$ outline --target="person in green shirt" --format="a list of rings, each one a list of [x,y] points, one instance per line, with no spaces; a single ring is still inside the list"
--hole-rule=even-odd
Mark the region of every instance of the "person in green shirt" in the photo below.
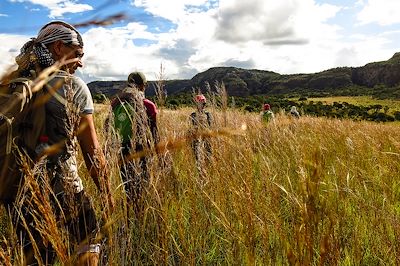
[[[145,75],[140,72],[134,72],[129,75],[126,86],[111,103],[114,120],[113,126],[119,136],[121,147],[123,162],[120,168],[122,180],[126,191],[128,201],[133,204],[133,206],[136,210],[140,210],[139,201],[143,190],[150,179],[150,165],[151,157],[142,155],[138,160],[131,156],[141,152],[149,152],[157,144],[159,140],[156,117],[158,111],[154,103],[145,98],[144,93],[147,86],[147,81]]]
[[[275,116],[274,115],[273,111],[271,109],[270,105],[266,103],[263,106],[263,110],[261,114],[261,116],[262,122],[267,123],[273,120]]]

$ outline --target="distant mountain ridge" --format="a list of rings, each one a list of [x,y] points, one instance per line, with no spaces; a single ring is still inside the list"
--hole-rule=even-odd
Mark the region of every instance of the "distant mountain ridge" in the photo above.
[[[270,95],[284,95],[296,93],[300,94],[316,92],[320,92],[330,94],[350,93],[357,87],[358,93],[362,92],[363,88],[368,89],[379,85],[388,88],[392,88],[400,85],[400,53],[395,53],[392,58],[386,61],[376,62],[367,64],[361,67],[343,67],[335,68],[316,73],[308,74],[297,74],[283,75],[269,71],[251,69],[251,70],[232,67],[215,67],[211,68],[206,71],[199,73],[189,80],[168,80],[165,84],[165,89],[168,94],[174,94],[190,92],[195,88],[201,88],[204,92],[207,82],[212,87],[217,82],[223,82],[230,96],[245,96],[265,94]],[[95,81],[88,84],[93,95],[102,94],[111,97],[126,85],[126,81]],[[150,82],[150,89],[146,93],[150,95],[154,95],[154,82]]]

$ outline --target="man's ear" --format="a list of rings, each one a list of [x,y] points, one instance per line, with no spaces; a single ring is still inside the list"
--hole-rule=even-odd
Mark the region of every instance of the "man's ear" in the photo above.
[[[58,40],[51,44],[51,48],[50,50],[52,53],[54,57],[53,59],[58,60],[62,58],[62,56],[64,56],[62,48],[63,48],[63,42],[59,40]]]

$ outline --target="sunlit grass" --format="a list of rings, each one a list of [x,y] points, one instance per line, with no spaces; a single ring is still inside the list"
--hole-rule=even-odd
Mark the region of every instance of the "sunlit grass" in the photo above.
[[[308,103],[309,101],[319,102],[319,101],[325,104],[332,104],[335,102],[340,103],[344,103],[344,102],[358,106],[363,106],[380,105],[389,107],[391,113],[395,112],[396,111],[400,111],[400,100],[387,99],[383,100],[378,99],[374,99],[370,96],[353,96],[349,97],[345,96],[337,96],[333,97],[329,97],[307,98]]]
[[[188,117],[192,109],[186,108],[175,111],[162,110],[159,122],[163,141],[179,143],[169,151],[168,168],[154,167],[152,183],[143,199],[144,212],[142,217],[128,217],[131,227],[124,235],[114,233],[115,240],[110,255],[116,261],[121,259],[121,247],[129,237],[130,246],[124,249],[124,260],[146,264],[288,264],[365,264],[398,264],[398,226],[399,183],[400,135],[398,126],[391,124],[379,124],[306,117],[296,121],[279,114],[274,122],[267,125],[261,124],[257,115],[228,110],[225,115],[213,109],[217,130],[226,121],[229,134],[216,135],[212,138],[213,150],[213,162],[206,166],[206,183],[198,181],[201,177],[196,170],[189,143],[183,145],[178,141],[184,138],[189,129]],[[114,230],[125,226],[120,221],[115,225]],[[118,183],[118,176],[113,175],[114,184]]]
[[[135,215],[126,204],[118,169],[116,152],[104,131],[103,123],[107,115],[107,106],[98,105],[95,119],[101,142],[107,150],[107,155],[117,208],[110,220],[110,245],[103,250],[103,261],[108,261],[115,265],[142,264],[146,265],[229,264],[261,264],[265,265],[294,264],[356,265],[399,264],[399,246],[400,150],[399,125],[306,117],[296,120],[279,113],[271,124],[263,125],[257,115],[233,110],[219,112],[213,105],[209,108],[215,119],[215,134],[210,134],[213,150],[213,160],[206,167],[206,176],[199,175],[195,166],[188,136],[190,107],[177,110],[162,109],[158,116],[162,144],[168,145],[169,150],[162,150],[152,168],[152,180],[141,202],[144,211]],[[104,199],[100,199],[91,181],[86,181],[87,189],[93,195],[97,212],[101,214]],[[86,172],[82,161],[81,172],[85,177]]]

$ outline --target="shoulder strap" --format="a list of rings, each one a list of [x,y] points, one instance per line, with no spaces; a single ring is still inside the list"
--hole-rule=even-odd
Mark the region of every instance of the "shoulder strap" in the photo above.
[[[24,90],[21,91],[22,95],[22,98],[27,100],[28,102],[32,97],[33,95],[32,88],[31,84],[32,86],[33,81],[27,78],[19,77],[21,78],[16,78],[10,81],[9,86],[11,86],[14,84],[21,84],[24,86]]]
[[[112,110],[114,110],[125,103],[129,103],[128,99],[127,99],[123,97],[118,97],[118,96],[112,100],[111,104]]]
[[[6,96],[9,95],[9,99],[6,105],[0,106],[0,115],[7,117],[13,112],[21,112],[26,104],[32,99],[33,95],[31,87],[31,83],[32,83],[29,79],[25,78],[19,78],[11,80],[9,83],[3,84],[7,89],[2,96]],[[24,86],[17,88],[17,84],[21,84]],[[16,97],[10,97],[14,95]]]

